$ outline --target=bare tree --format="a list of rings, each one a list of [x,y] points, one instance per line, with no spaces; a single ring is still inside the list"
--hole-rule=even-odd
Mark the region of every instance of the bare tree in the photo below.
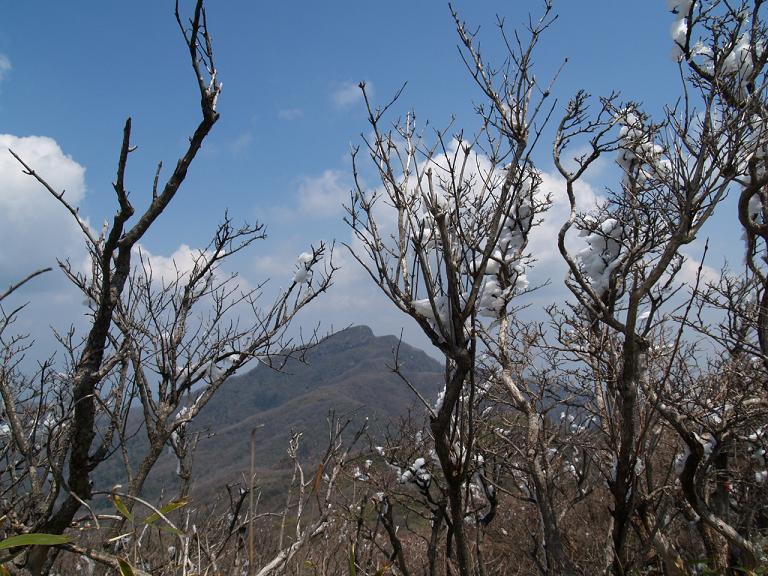
[[[588,568],[623,576],[655,562],[667,574],[689,574],[702,554],[716,570],[758,567],[762,560],[761,510],[752,514],[761,482],[765,412],[766,234],[764,78],[766,34],[759,2],[674,2],[673,46],[681,62],[681,97],[655,121],[636,103],[612,94],[595,101],[581,91],[566,106],[554,141],[554,160],[571,208],[556,241],[569,273],[565,283],[574,300],[563,306],[550,306],[550,328],[520,322],[515,299],[529,291],[524,274],[534,259],[526,251],[529,233],[549,203],[530,153],[553,109],[547,105],[550,88],[534,81],[530,54],[552,21],[549,4],[542,19],[530,23],[528,41],[504,35],[508,61],[496,69],[479,52],[476,40],[454,12],[465,64],[485,99],[477,108],[482,128],[471,138],[439,130],[431,140],[418,130],[413,113],[386,130],[382,119],[394,101],[379,109],[370,104],[363,84],[373,136],[364,143],[382,186],[369,192],[360,185],[358,150],[353,151],[356,186],[347,212],[357,242],[352,252],[395,306],[415,320],[446,359],[445,389],[435,405],[423,399],[449,506],[451,530],[445,546],[461,575],[483,570],[478,546],[470,547],[467,524],[472,479],[484,454],[499,456],[509,471],[499,487],[534,504],[541,526],[537,567],[543,574],[577,573]],[[746,233],[746,271],[742,274],[725,273],[715,281],[685,253],[731,192],[739,194],[738,218]],[[602,562],[575,557],[577,536],[568,530],[568,510],[607,499]],[[623,178],[597,206],[585,205],[576,192],[599,158],[615,157]],[[499,432],[500,445],[482,445],[480,430],[495,431],[501,421],[510,429],[520,421],[525,433],[511,441]],[[697,527],[691,534],[682,527],[688,521]],[[563,419],[553,418],[553,409],[562,410]]]
[[[753,421],[753,410],[736,413],[732,407],[752,405],[764,388],[750,377],[739,388],[725,383],[742,370],[730,360],[704,362],[708,351],[693,345],[686,330],[692,301],[716,289],[700,290],[701,270],[687,305],[675,299],[686,282],[679,277],[685,260],[684,247],[696,239],[730,190],[741,187],[740,218],[748,228],[748,269],[754,274],[758,223],[745,209],[765,183],[758,174],[765,134],[753,111],[763,107],[761,80],[766,57],[755,47],[765,35],[760,18],[760,2],[735,7],[716,2],[676,2],[675,42],[684,66],[682,99],[656,124],[633,103],[617,104],[615,96],[601,101],[597,115],[587,112],[587,96],[579,93],[570,103],[559,128],[555,146],[555,164],[565,180],[572,213],[560,231],[558,247],[570,270],[566,284],[578,301],[560,316],[562,339],[589,369],[581,376],[595,386],[587,392],[600,423],[612,464],[608,480],[612,495],[612,572],[625,575],[640,559],[629,544],[633,525],[639,521],[654,527],[651,538],[669,573],[685,573],[681,555],[670,546],[662,517],[649,516],[649,504],[662,492],[642,473],[664,428],[674,428],[689,452],[679,478],[686,508],[700,522],[702,539],[717,571],[736,565],[754,568],[761,560],[757,543],[729,522],[728,482],[721,467],[734,448],[730,438],[740,418]],[[590,214],[580,213],[574,186],[599,156],[616,152],[625,178],[604,204]],[[575,159],[575,169],[564,166],[563,151],[577,140],[587,145],[589,152]],[[587,236],[587,246],[576,255],[568,248],[566,237],[574,226]],[[714,410],[720,423],[703,427],[702,418],[710,418]],[[726,388],[716,392],[709,387],[714,380]],[[728,546],[739,553],[729,559]],[[715,348],[713,359],[726,352]]]
[[[6,464],[2,482],[4,512],[11,526],[6,534],[32,533],[62,534],[72,526],[102,526],[89,502],[93,499],[92,472],[115,451],[122,452],[127,471],[127,487],[116,487],[109,498],[123,494],[122,515],[100,537],[113,544],[139,498],[145,481],[166,445],[179,458],[180,497],[187,496],[191,480],[189,465],[195,442],[185,429],[228,377],[257,357],[268,365],[274,354],[285,354],[291,342],[284,334],[297,312],[330,287],[333,264],[324,264],[327,249],[323,244],[300,256],[292,283],[266,308],[259,302],[260,286],[242,289],[236,276],[225,273],[221,267],[224,261],[263,237],[263,225],[237,227],[226,215],[207,248],[193,254],[190,269],[178,268],[171,278],[155,272],[138,244],[177,195],[200,148],[219,117],[217,104],[221,89],[203,0],[197,0],[190,18],[184,17],[177,2],[175,16],[187,47],[200,98],[200,119],[185,149],[164,184],[159,164],[144,207],[138,214],[124,184],[131,154],[136,150],[131,141],[131,119],[126,120],[113,187],[118,206],[100,234],[91,229],[61,191],[55,189],[22,158],[12,152],[26,174],[37,180],[80,226],[90,256],[91,270],[84,274],[69,262],[59,262],[64,275],[83,293],[89,309],[88,333],[81,339],[73,331],[58,336],[66,353],[67,366],[55,371],[53,361],[44,363],[31,379],[17,369],[26,341],[8,335],[8,327],[21,310],[3,312],[3,361],[0,384],[8,429],[2,455]],[[10,564],[33,574],[48,573],[59,550],[66,549],[119,570],[122,559],[113,547],[73,541],[55,548],[36,546]],[[138,401],[150,447],[135,470],[127,453],[128,421]],[[32,275],[7,291],[3,297],[20,288]]]
[[[501,367],[495,377],[516,408],[528,417],[530,470],[540,470],[537,501],[545,526],[547,564],[554,573],[572,573],[556,524],[541,466],[543,433],[541,409],[529,395],[525,381],[514,377],[519,373],[510,350],[514,348],[510,302],[529,290],[525,270],[533,262],[526,250],[529,234],[551,201],[541,190],[541,176],[532,163],[531,153],[553,108],[548,104],[549,88],[536,82],[531,70],[533,50],[553,20],[548,3],[542,16],[530,24],[527,39],[508,38],[500,25],[509,54],[498,72],[483,60],[473,35],[453,12],[468,69],[486,100],[478,109],[481,129],[469,140],[460,131],[452,138],[448,130],[436,132],[432,144],[419,132],[413,113],[387,131],[381,121],[390,104],[381,109],[372,107],[362,84],[374,136],[365,145],[381,181],[381,188],[369,192],[363,189],[357,175],[359,150],[353,153],[356,184],[347,219],[362,249],[352,252],[398,309],[414,318],[446,360],[445,388],[436,405],[425,402],[430,415],[430,429],[447,496],[451,533],[447,546],[460,574],[472,574],[478,567],[478,558],[471,557],[466,525],[471,480],[477,461],[475,407],[481,395],[478,354],[486,349]]]

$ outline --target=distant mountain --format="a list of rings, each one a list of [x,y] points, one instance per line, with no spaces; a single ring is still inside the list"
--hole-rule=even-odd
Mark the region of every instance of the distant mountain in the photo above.
[[[302,432],[300,456],[310,471],[327,446],[328,438],[327,416],[332,409],[336,415],[353,415],[355,424],[350,426],[351,432],[368,418],[372,434],[381,434],[387,425],[413,408],[420,414],[424,412],[414,394],[391,369],[398,340],[395,336],[376,337],[367,326],[357,326],[341,331],[326,338],[308,352],[303,361],[289,360],[279,372],[262,365],[247,373],[228,380],[198,416],[191,428],[201,432],[194,463],[195,479],[194,493],[208,495],[220,492],[227,483],[237,481],[248,471],[250,459],[250,432],[257,426],[257,466],[265,497],[279,492],[290,467],[286,452],[292,432]],[[443,367],[422,351],[401,342],[398,359],[402,371],[427,399],[433,402],[442,386]],[[160,462],[147,488],[148,493],[158,493],[161,486],[172,483],[174,463],[167,459]]]

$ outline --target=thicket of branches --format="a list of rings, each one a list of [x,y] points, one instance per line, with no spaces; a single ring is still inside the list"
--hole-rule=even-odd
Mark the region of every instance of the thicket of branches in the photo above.
[[[159,166],[137,216],[123,184],[132,148],[130,119],[126,123],[114,187],[117,209],[100,235],[79,218],[77,209],[19,156],[20,168],[40,183],[81,226],[93,268],[85,275],[65,261],[59,267],[87,299],[91,313],[87,335],[61,334],[67,366],[44,362],[35,375],[21,372],[18,361],[29,344],[11,329],[21,309],[0,309],[2,429],[0,487],[4,536],[57,535],[0,543],[0,564],[18,573],[107,569],[158,574],[276,573],[327,574],[645,574],[762,573],[766,569],[768,402],[768,106],[766,87],[767,37],[762,0],[733,4],[724,0],[672,1],[673,49],[681,70],[681,86],[659,118],[615,94],[594,98],[580,91],[562,108],[553,97],[557,78],[541,83],[533,68],[534,56],[555,20],[550,4],[519,33],[498,26],[507,52],[501,63],[487,61],[475,35],[454,11],[462,58],[481,95],[479,131],[424,131],[411,112],[391,125],[387,115],[398,99],[376,108],[362,84],[371,134],[353,154],[355,184],[345,217],[355,237],[348,248],[398,311],[414,319],[445,359],[445,387],[438,399],[419,398],[427,423],[412,419],[366,451],[364,429],[343,443],[345,422],[329,418],[328,453],[308,470],[298,459],[300,434],[286,447],[295,471],[283,513],[259,513],[253,478],[215,504],[187,506],[196,438],[186,428],[226,379],[251,360],[285,352],[285,331],[297,312],[330,287],[334,269],[322,245],[300,257],[293,284],[267,306],[220,269],[224,260],[262,238],[262,227],[223,221],[192,267],[169,279],[157,279],[136,246],[159,215],[170,207],[201,144],[216,123],[220,88],[203,2],[198,0],[190,17],[175,11],[201,96],[201,117],[186,150],[163,185]],[[545,321],[521,319],[536,258],[528,246],[554,200],[534,159],[547,125],[556,127],[552,159],[570,208],[552,243],[567,268],[567,300],[547,308]],[[713,277],[684,252],[715,216],[739,222],[745,258]],[[161,504],[142,500],[143,483],[166,447],[178,458],[179,493]],[[581,184],[604,157],[617,162],[622,176],[595,205],[579,194]],[[105,495],[92,492],[91,473],[113,453],[122,454],[126,480]],[[141,411],[149,448],[135,468],[125,446],[130,411]],[[380,185],[367,190],[359,171],[374,168]],[[0,295],[0,303],[43,271],[38,270]],[[725,196],[738,196],[737,214],[723,214]],[[114,514],[102,514],[106,499]]]
[[[672,44],[681,69],[681,86],[660,118],[652,118],[639,104],[612,94],[597,99],[578,92],[562,111],[551,98],[554,80],[542,84],[533,71],[533,56],[554,20],[550,6],[520,34],[500,28],[508,52],[503,63],[487,61],[474,34],[454,12],[464,61],[484,100],[476,109],[483,127],[471,136],[454,129],[423,133],[411,113],[389,128],[385,108],[368,107],[372,135],[355,157],[357,168],[367,155],[380,176],[381,187],[368,191],[358,184],[348,209],[348,221],[356,236],[355,255],[397,309],[415,319],[446,360],[445,390],[434,406],[425,401],[429,424],[417,443],[397,441],[381,450],[391,472],[380,477],[376,511],[387,537],[369,533],[371,543],[385,541],[399,573],[510,573],[575,574],[695,573],[757,570],[766,564],[766,461],[768,317],[766,194],[766,31],[761,2],[671,1],[674,22]],[[530,287],[526,273],[536,264],[527,244],[552,200],[533,158],[547,122],[557,124],[552,156],[571,209],[552,242],[568,267],[566,303],[549,306],[546,323],[523,322],[518,315]],[[715,216],[739,222],[744,235],[744,265],[733,263],[716,278],[705,277],[702,263],[687,264],[698,273],[686,278],[686,249]],[[604,156],[616,161],[623,176],[595,206],[579,195],[579,184]],[[426,559],[407,558],[402,552],[411,538],[421,539]],[[728,194],[738,196],[738,214],[719,215]],[[390,530],[393,507],[406,517],[406,530]]]
[[[225,261],[264,237],[263,225],[236,224],[226,213],[206,248],[194,254],[192,266],[177,270],[173,277],[157,277],[138,244],[158,217],[178,200],[188,169],[219,118],[217,103],[221,89],[203,1],[198,0],[188,17],[177,3],[175,13],[200,96],[200,119],[171,173],[164,177],[161,163],[145,192],[130,196],[124,185],[134,147],[131,138],[131,119],[126,120],[113,187],[117,208],[100,233],[89,227],[65,196],[11,150],[21,169],[49,192],[76,221],[82,231],[91,265],[87,274],[68,261],[58,263],[66,278],[81,291],[90,311],[87,334],[68,333],[58,335],[66,358],[66,366],[44,361],[35,374],[24,374],[18,364],[31,343],[13,333],[13,324],[22,308],[0,309],[1,344],[0,387],[3,403],[3,435],[1,449],[0,498],[5,535],[83,533],[85,538],[42,539],[43,543],[56,542],[56,546],[41,545],[0,552],[0,565],[34,574],[48,573],[62,550],[73,553],[89,566],[95,561],[118,570],[131,555],[118,552],[156,522],[178,534],[183,534],[164,513],[141,499],[143,485],[166,446],[178,460],[179,491],[166,511],[180,506],[189,494],[191,461],[196,439],[186,429],[228,377],[257,357],[264,362],[292,347],[298,354],[302,344],[285,339],[286,329],[298,311],[330,287],[333,268],[322,245],[300,256],[293,282],[269,304],[260,302],[261,286],[242,288],[237,277],[223,271]],[[125,480],[107,495],[92,492],[92,472],[115,453],[123,459]],[[141,412],[148,448],[135,467],[136,455],[127,454],[127,435],[137,433],[129,427],[129,413]],[[33,279],[45,270],[32,273],[0,295],[0,303]],[[103,517],[96,512],[111,498],[116,515]],[[143,523],[137,523],[136,508],[142,508]]]

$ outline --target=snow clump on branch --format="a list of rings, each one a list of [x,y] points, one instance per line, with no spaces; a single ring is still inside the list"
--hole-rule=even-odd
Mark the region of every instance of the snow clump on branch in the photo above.
[[[403,484],[410,482],[415,482],[418,484],[422,484],[426,485],[431,479],[431,475],[426,468],[426,460],[422,457],[418,457],[398,478],[398,483]]]
[[[293,279],[297,284],[302,284],[311,282],[312,276],[312,272],[311,268],[315,258],[310,252],[304,252],[297,258],[296,269]]]
[[[644,123],[643,118],[637,110],[630,106],[619,112],[615,121],[620,126],[619,137],[619,154],[616,161],[625,174],[623,181],[624,186],[630,188],[633,183],[639,186],[643,186],[649,181],[668,178],[672,172],[672,166],[669,160],[664,157],[664,147],[654,142],[651,131]]]
[[[742,35],[737,40],[735,44],[731,47],[722,63],[721,72],[732,77],[740,96],[745,97],[749,95],[754,87],[752,85],[754,68],[753,53],[758,59],[762,58],[765,48],[764,43],[758,42],[754,48],[746,36]]]
[[[684,49],[688,32],[688,16],[694,1],[692,0],[668,0],[667,4],[669,9],[677,16],[671,28],[671,34],[674,45],[671,56],[674,60],[679,61],[684,55]]]
[[[601,294],[608,290],[610,282],[610,275],[616,265],[621,248],[620,240],[623,233],[623,228],[615,218],[608,218],[595,227],[593,231],[583,230],[580,235],[586,236],[587,247],[580,251],[577,255],[581,261],[585,274],[589,277],[592,287],[597,294]]]

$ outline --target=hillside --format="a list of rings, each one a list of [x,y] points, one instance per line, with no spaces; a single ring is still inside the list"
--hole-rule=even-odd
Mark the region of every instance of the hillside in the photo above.
[[[350,415],[354,421],[349,430],[357,429],[367,417],[372,435],[379,435],[389,423],[413,409],[422,413],[415,395],[390,369],[398,339],[393,336],[376,337],[367,326],[359,326],[346,329],[326,338],[308,352],[303,362],[291,360],[278,372],[263,365],[229,380],[200,414],[190,429],[201,432],[194,463],[196,481],[193,490],[196,494],[208,496],[221,491],[226,484],[240,480],[250,465],[250,430],[257,428],[257,466],[265,498],[280,492],[279,485],[291,468],[285,452],[292,432],[303,432],[300,455],[309,469],[327,446],[328,431],[327,420],[330,410],[339,416]],[[398,354],[402,370],[425,397],[434,401],[442,385],[442,366],[422,351],[402,343]],[[154,494],[174,484],[174,462],[166,458],[156,466],[156,472],[147,484],[147,494]]]

